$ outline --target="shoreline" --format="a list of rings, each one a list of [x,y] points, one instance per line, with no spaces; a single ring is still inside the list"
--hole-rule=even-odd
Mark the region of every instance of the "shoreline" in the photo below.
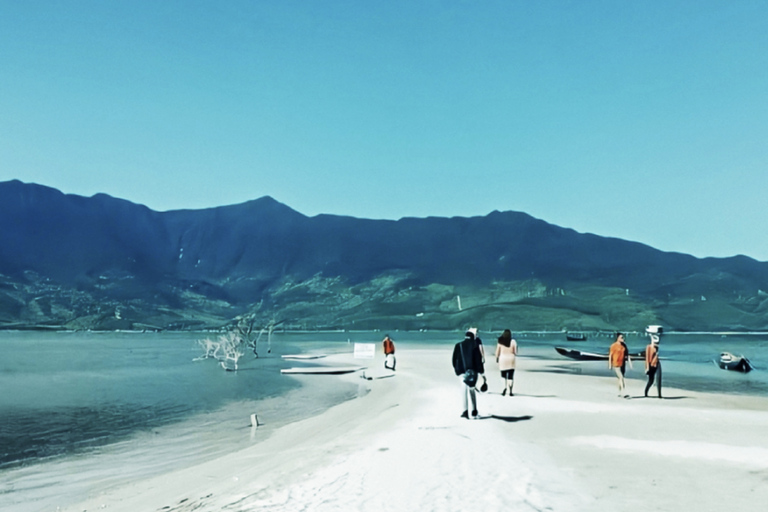
[[[450,368],[450,346],[399,350],[396,377],[367,381],[356,375],[311,377],[357,383],[359,395],[319,414],[275,429],[266,440],[214,460],[106,489],[93,488],[91,497],[82,503],[60,509],[65,511],[206,510],[465,510],[471,508],[537,510],[626,510],[630,507],[647,508],[651,502],[656,509],[747,510],[768,499],[768,399],[755,396],[736,396],[665,388],[666,400],[637,398],[643,392],[638,380],[627,381],[631,400],[616,397],[616,378],[558,373],[553,367],[565,362],[528,358],[519,361],[514,397],[502,397],[500,379],[492,361],[487,366],[490,392],[477,394],[481,420],[459,419],[461,386]],[[351,354],[334,354],[327,361],[334,364],[351,363]],[[382,361],[378,358],[369,363],[373,373]]]
[[[232,454],[264,441],[283,426],[321,414],[327,409],[351,399],[356,395],[356,387],[351,384],[327,381],[310,389],[300,382],[286,393],[259,399],[241,399],[230,402],[215,410],[199,411],[183,419],[158,426],[143,428],[124,438],[82,450],[38,459],[34,461],[16,461],[16,465],[9,465],[0,471],[0,510],[11,512],[65,510],[98,490],[107,490],[209,462]],[[250,413],[258,413],[261,424],[257,434],[250,424]]]

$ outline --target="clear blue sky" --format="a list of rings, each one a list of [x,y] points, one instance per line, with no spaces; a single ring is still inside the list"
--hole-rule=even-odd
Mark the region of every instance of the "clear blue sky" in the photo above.
[[[745,255],[768,261],[768,4],[764,1],[384,1],[48,1],[0,0],[0,181],[19,179],[86,196],[102,192],[161,210],[203,208],[238,203],[268,195],[305,214],[329,213],[369,218],[484,215],[494,210],[516,210],[577,231],[640,241],[661,249],[703,256]]]

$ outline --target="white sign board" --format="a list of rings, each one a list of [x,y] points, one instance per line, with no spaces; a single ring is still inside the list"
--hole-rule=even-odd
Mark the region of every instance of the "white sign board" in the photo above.
[[[373,359],[375,356],[375,343],[354,343],[354,358],[359,359]]]

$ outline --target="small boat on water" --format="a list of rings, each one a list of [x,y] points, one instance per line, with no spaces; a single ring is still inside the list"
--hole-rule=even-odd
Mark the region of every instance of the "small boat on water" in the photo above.
[[[586,341],[587,339],[587,335],[583,333],[573,333],[567,332],[566,335],[566,340],[569,341]]]
[[[748,359],[742,355],[743,356],[735,356],[734,354],[727,352],[721,353],[719,358],[716,362],[721,369],[746,373],[750,371],[754,368]]]
[[[602,354],[588,352],[560,347],[555,347],[555,350],[562,355],[569,358],[581,361],[585,361],[608,360],[608,353]],[[644,359],[645,355],[645,351],[643,349],[642,351],[628,354],[631,359]]]

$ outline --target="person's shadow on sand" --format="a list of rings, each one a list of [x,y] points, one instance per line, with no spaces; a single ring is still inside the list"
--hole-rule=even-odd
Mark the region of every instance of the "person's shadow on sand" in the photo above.
[[[640,395],[636,396],[629,396],[625,398],[629,400],[640,399],[659,399],[657,396],[645,396]],[[665,396],[660,399],[662,400],[671,400],[692,399],[688,396]]]
[[[516,397],[525,397],[544,398],[557,398],[557,395],[541,395],[531,394],[515,393],[515,394],[511,396]]]
[[[523,416],[509,416],[489,415],[486,416],[479,416],[475,419],[482,419],[480,420],[491,419],[495,419],[504,421],[512,423],[516,422],[529,420],[534,417],[529,415]]]

